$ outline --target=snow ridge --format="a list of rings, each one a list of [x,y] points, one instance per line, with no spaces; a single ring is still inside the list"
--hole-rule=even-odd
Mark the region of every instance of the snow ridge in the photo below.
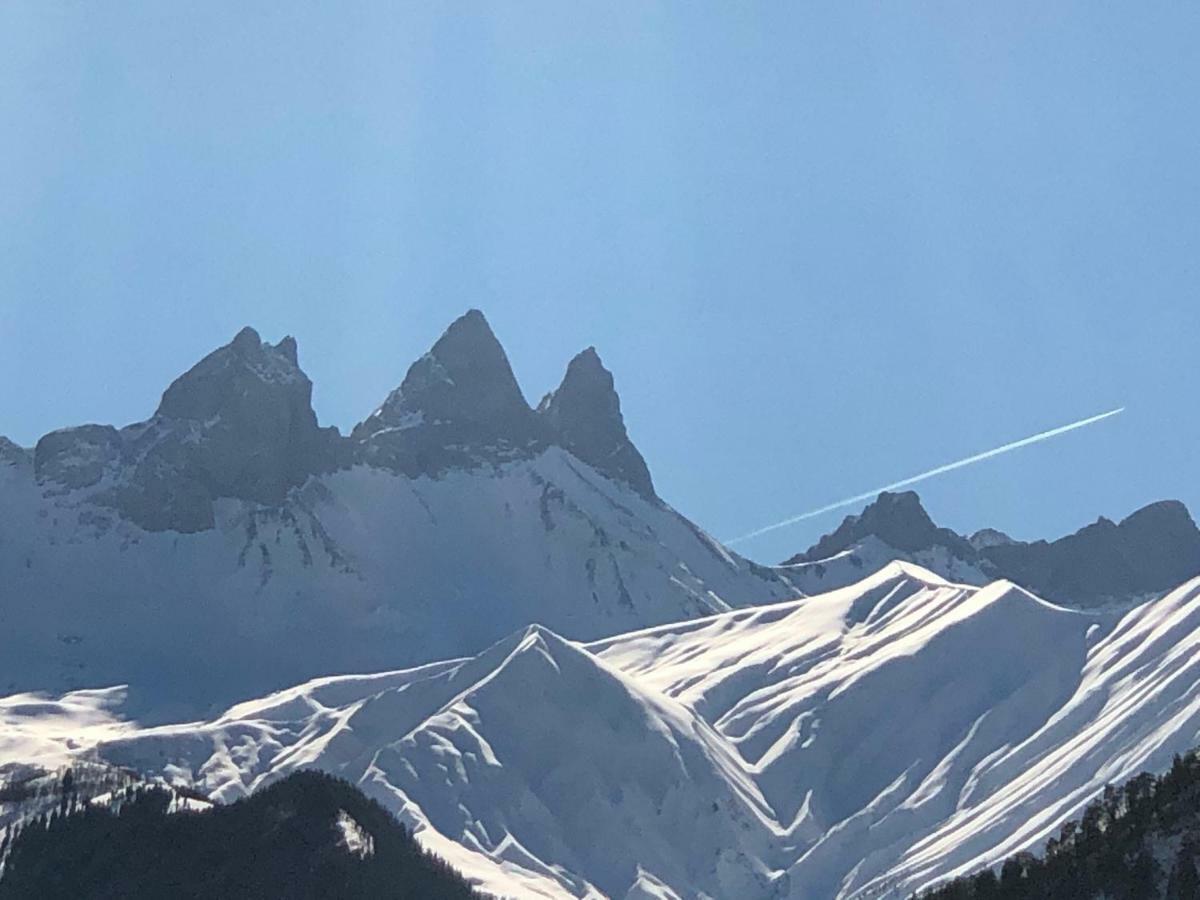
[[[519,630],[475,656],[375,675],[325,677],[237,706],[207,722],[115,730],[97,735],[94,753],[107,762],[166,777],[229,802],[300,768],[317,767],[351,780],[397,813],[421,841],[487,889],[501,896],[632,897],[894,898],[1040,844],[1109,783],[1169,765],[1171,756],[1200,741],[1200,578],[1125,614],[1074,611],[1046,602],[1006,581],[978,587],[953,583],[910,563],[894,563],[855,585],[822,595],[658,626],[583,645],[536,624]]]

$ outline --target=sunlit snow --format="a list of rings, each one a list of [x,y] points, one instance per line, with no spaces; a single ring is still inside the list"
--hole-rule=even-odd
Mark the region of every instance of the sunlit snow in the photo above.
[[[912,564],[896,563],[850,587],[813,597],[651,628],[590,644],[573,643],[538,625],[522,629],[477,656],[396,672],[319,679],[236,707],[208,722],[140,728],[105,719],[92,751],[111,762],[169,776],[228,802],[298,768],[315,766],[351,780],[396,813],[427,846],[497,895],[557,897],[773,897],[800,900],[907,896],[915,889],[1041,843],[1108,783],[1168,766],[1172,755],[1200,741],[1200,578],[1126,613],[1082,613],[1049,604],[1006,582],[979,587],[950,583]],[[51,718],[43,747],[66,753],[61,719]],[[47,711],[97,715],[64,700]]]

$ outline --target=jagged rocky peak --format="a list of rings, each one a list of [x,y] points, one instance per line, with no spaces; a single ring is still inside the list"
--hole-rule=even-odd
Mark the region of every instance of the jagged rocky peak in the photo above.
[[[524,398],[505,353],[482,312],[473,308],[454,322],[426,354],[412,364],[400,386],[390,394],[381,407],[353,430],[352,438],[362,446],[367,461],[408,474],[437,474],[449,468],[505,459],[540,446],[542,434],[537,418]]]
[[[112,471],[121,464],[124,449],[118,430],[108,425],[90,424],[53,431],[38,440],[34,453],[35,472],[39,480],[53,482],[69,489],[89,487],[99,482],[107,472]]]
[[[975,532],[968,537],[968,541],[975,550],[984,550],[991,547],[1011,545],[1017,542],[1001,530],[990,528],[984,528]]]
[[[787,561],[787,564],[818,561],[835,555],[869,536],[874,536],[896,550],[913,552],[941,546],[967,560],[975,558],[975,550],[963,537],[948,529],[938,527],[929,516],[915,491],[897,493],[884,492],[858,516],[848,516],[834,532],[826,535],[813,547]]]
[[[1137,510],[1121,521],[1119,527],[1127,532],[1149,531],[1161,536],[1173,533],[1190,537],[1198,533],[1197,526],[1185,504],[1177,500],[1163,500],[1151,503]]]
[[[336,467],[345,455],[337,429],[320,429],[311,404],[312,383],[299,368],[295,340],[289,337],[274,345],[264,343],[252,328],[244,328],[226,345],[210,353],[168,387],[153,418],[118,431],[110,426],[91,425],[52,433],[40,439],[34,456],[38,478],[73,490],[101,485],[94,501],[115,507],[123,516],[149,530],[201,531],[214,524],[213,501],[221,497],[273,504],[281,502],[290,489],[303,483],[310,475]]]
[[[133,443],[153,442],[149,454],[164,454],[171,465],[201,484],[212,497],[232,497],[268,503],[279,502],[290,488],[302,483],[311,474],[335,467],[338,454],[336,429],[320,429],[311,403],[312,383],[299,367],[296,340],[287,336],[276,345],[263,342],[254,328],[243,328],[230,343],[212,352],[167,388],[151,426],[126,429]],[[181,440],[177,442],[161,440],[164,430]]]
[[[1138,509],[1118,524],[1104,517],[1072,534],[1051,542],[1041,541],[990,547],[983,551],[989,561],[1013,580],[1037,590],[1048,599],[1085,605],[1097,605],[1160,593],[1200,574],[1200,532],[1185,506],[1177,501],[1160,501]]]
[[[967,538],[933,523],[914,492],[883,494],[859,515],[847,517],[834,533],[824,536],[816,545],[786,561],[791,565],[821,562],[847,550],[859,551],[865,546],[873,547],[867,556],[872,565],[881,565],[892,559],[918,559],[949,579],[1008,579],[1046,599],[1073,606],[1090,607],[1129,602],[1157,595],[1200,574],[1200,531],[1182,502],[1160,501],[1141,508],[1118,523],[1104,516],[1070,535],[1054,540],[1018,541],[995,529],[981,529]]]
[[[612,375],[604,366],[594,347],[589,347],[572,359],[558,388],[543,399],[538,409],[557,443],[581,460],[611,478],[629,485],[646,497],[655,497],[651,476],[643,457],[628,437]]]
[[[0,435],[0,465],[21,466],[29,466],[33,461],[33,452],[17,444],[6,436]]]
[[[480,311],[472,309],[451,324],[430,350],[410,367],[401,385],[364,424],[387,426],[418,414],[431,423],[438,420],[504,426],[508,421],[528,416],[529,408],[515,379],[505,352]]]
[[[311,408],[311,383],[298,366],[296,342],[289,335],[274,346],[263,342],[253,328],[245,327],[226,345],[212,352],[171,384],[164,393],[157,412],[157,416],[205,421],[223,414],[239,415],[247,405],[282,402],[302,419],[311,419],[314,427],[317,419]]]

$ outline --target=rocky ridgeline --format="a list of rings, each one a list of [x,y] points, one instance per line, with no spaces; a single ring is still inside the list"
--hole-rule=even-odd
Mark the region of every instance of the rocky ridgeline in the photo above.
[[[505,354],[482,313],[473,309],[455,321],[430,350],[410,367],[400,386],[347,437],[319,425],[311,403],[312,383],[299,366],[296,341],[288,336],[275,345],[263,342],[253,328],[242,329],[231,343],[211,353],[169,386],[151,419],[122,428],[91,424],[53,432],[40,439],[31,457],[38,480],[50,491],[88,491],[91,502],[110,507],[146,530],[191,533],[214,527],[213,501],[229,497],[273,506],[314,475],[362,463],[413,477],[531,457],[551,445],[559,445],[600,472],[655,500],[654,488],[646,464],[626,432],[612,377],[591,347],[572,360],[560,387],[535,410],[526,402]],[[29,452],[0,438],[0,461],[28,465]]]
[[[1097,606],[1160,594],[1200,573],[1200,532],[1183,503],[1165,500],[1147,505],[1117,523],[1103,517],[1076,532],[1056,540],[1017,541],[994,529],[983,529],[967,537],[936,525],[923,507],[916,492],[899,493],[883,493],[860,514],[846,517],[839,527],[808,550],[787,560],[784,565],[796,567],[818,567],[842,553],[857,559],[861,549],[874,543],[871,555],[879,561],[901,558],[918,561],[953,579],[965,571],[976,572],[980,581],[1004,578],[1017,583],[1050,600],[1078,606]],[[881,542],[888,549],[881,553],[877,548]]]

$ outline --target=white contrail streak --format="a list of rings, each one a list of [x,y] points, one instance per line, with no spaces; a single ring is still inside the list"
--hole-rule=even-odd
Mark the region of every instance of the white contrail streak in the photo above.
[[[1098,422],[1124,412],[1124,406],[1073,423],[1054,428],[954,462],[949,463],[919,474],[829,504],[758,529],[724,542],[728,545],[736,544],[843,507],[873,499],[880,493],[900,488],[1027,446],[1031,445]]]

